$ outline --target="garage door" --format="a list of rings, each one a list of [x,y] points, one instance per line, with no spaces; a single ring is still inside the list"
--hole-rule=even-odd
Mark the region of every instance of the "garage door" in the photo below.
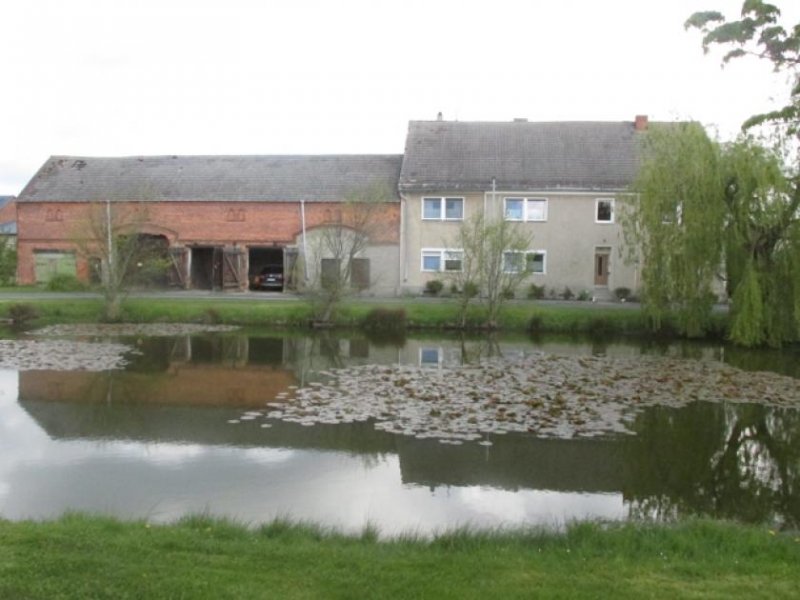
[[[37,283],[47,283],[54,275],[67,275],[76,276],[76,261],[74,252],[58,251],[34,251],[35,277]]]

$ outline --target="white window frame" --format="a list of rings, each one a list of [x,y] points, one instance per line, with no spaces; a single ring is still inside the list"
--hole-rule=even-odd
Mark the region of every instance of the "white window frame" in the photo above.
[[[596,224],[613,224],[615,220],[615,205],[614,198],[596,198],[595,200],[594,219]],[[599,214],[599,207],[601,202],[604,202],[610,204],[611,215],[609,220],[601,220],[598,218]]]
[[[461,272],[463,269],[464,253],[463,249],[445,248],[422,248],[420,256],[421,258],[420,266],[421,272],[434,273],[452,273]],[[430,256],[435,254],[438,255],[439,261],[439,270],[427,269],[425,267],[424,260],[426,256]],[[459,269],[446,269],[446,262],[449,256],[454,254],[460,254],[461,268]]]
[[[523,222],[546,222],[548,219],[549,202],[547,197],[543,197],[508,196],[504,197],[503,214],[504,219],[508,221]],[[522,218],[509,218],[507,215],[507,204],[509,200],[522,201]],[[542,219],[532,217],[529,210],[529,204],[532,202],[544,202],[544,215]]]
[[[507,273],[516,273],[519,271],[508,270],[506,266],[506,255],[511,254],[521,254],[525,256],[523,261],[525,274],[534,276],[539,275],[546,275],[547,271],[547,252],[544,250],[527,250],[525,251],[505,251],[503,254],[503,271]],[[542,271],[533,271],[527,269],[528,263],[528,256],[539,254],[543,256],[542,266],[543,265]]]
[[[451,221],[449,222],[463,221],[465,214],[465,198],[457,196],[425,196],[421,198],[421,215],[423,221]],[[457,218],[448,218],[446,215],[446,206],[447,200],[457,200],[461,202],[461,216]],[[435,200],[439,201],[439,217],[425,217],[425,204],[426,200],[430,201]]]
[[[419,356],[418,363],[421,368],[441,368],[443,361],[443,348],[440,347],[424,346],[419,348]],[[423,355],[426,353],[436,352],[437,362],[436,363],[430,362],[423,362]]]

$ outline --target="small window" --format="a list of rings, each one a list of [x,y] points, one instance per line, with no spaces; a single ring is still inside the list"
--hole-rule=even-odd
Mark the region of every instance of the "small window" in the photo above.
[[[547,199],[527,199],[527,220],[532,221],[547,221]]]
[[[517,221],[547,221],[547,198],[535,198],[505,197],[505,205],[504,216],[506,220]]]
[[[545,251],[528,251],[524,252],[514,251],[505,252],[503,258],[503,271],[509,273],[520,273],[524,270],[526,273],[535,274],[545,274],[546,270],[545,266],[546,256]]]
[[[433,367],[438,368],[441,363],[441,349],[437,348],[426,348],[424,347],[420,349],[419,360],[422,367]]]
[[[423,198],[423,219],[441,220],[441,198]]]
[[[445,220],[463,220],[463,198],[445,198]]]
[[[520,273],[524,269],[525,263],[525,254],[522,252],[511,251],[509,252],[504,252],[503,257],[503,271],[507,273]]]
[[[437,272],[441,271],[441,252],[437,250],[438,251],[422,251],[422,271]]]
[[[459,272],[462,270],[463,252],[459,251],[444,251],[444,270],[448,272]]]
[[[534,251],[526,253],[526,271],[533,274],[545,274],[545,264],[546,254],[541,251]]]
[[[613,223],[613,211],[614,203],[612,199],[596,199],[596,223]]]
[[[422,249],[422,272],[458,272],[462,270],[463,260],[463,250],[433,249]]]
[[[423,199],[423,220],[463,220],[464,212],[464,198],[450,197],[445,198],[439,197],[427,197]]]
[[[521,198],[505,198],[505,220],[523,220],[524,216],[524,200]]]

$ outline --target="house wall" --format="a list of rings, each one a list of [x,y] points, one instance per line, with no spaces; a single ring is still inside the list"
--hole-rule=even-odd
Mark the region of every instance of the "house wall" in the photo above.
[[[468,219],[486,208],[488,218],[502,218],[505,197],[534,197],[547,199],[547,220],[542,222],[521,221],[519,225],[532,234],[531,250],[546,252],[546,273],[530,275],[520,287],[522,294],[531,282],[561,293],[567,286],[575,295],[585,290],[593,296],[603,297],[618,287],[638,288],[638,267],[633,264],[626,264],[622,230],[618,218],[619,206],[615,203],[614,223],[596,223],[596,202],[599,198],[614,200],[614,193],[569,193],[535,190],[522,192],[514,190],[509,192],[465,193],[442,192],[404,195],[404,214],[405,222],[403,290],[412,293],[421,293],[426,282],[432,279],[448,280],[448,274],[423,272],[421,266],[422,248],[456,248],[458,231],[462,221],[430,221],[422,219],[422,197],[465,197],[464,218]],[[595,286],[595,254],[599,248],[608,248],[610,264],[607,286]]]
[[[206,246],[237,245],[241,247],[271,245],[292,245],[302,230],[301,211],[299,202],[201,202],[178,201],[172,202],[128,203],[115,205],[124,210],[142,209],[142,216],[136,221],[139,232],[165,235],[171,246],[201,245]],[[34,250],[66,250],[77,251],[79,240],[87,237],[92,219],[102,218],[105,204],[78,202],[19,202],[18,207],[18,280],[21,285],[35,283]],[[387,203],[380,206],[380,221],[385,225],[374,237],[374,242],[379,245],[398,244],[399,220],[399,203]],[[335,218],[341,204],[330,202],[310,202],[305,204],[306,227],[311,229]],[[87,280],[89,272],[87,258],[78,254],[77,276]]]

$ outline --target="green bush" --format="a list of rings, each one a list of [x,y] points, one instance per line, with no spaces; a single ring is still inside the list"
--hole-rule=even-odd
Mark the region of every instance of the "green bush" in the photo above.
[[[528,287],[527,297],[530,299],[541,299],[545,298],[546,290],[545,286],[539,286],[533,283]]]
[[[625,302],[630,299],[631,295],[631,290],[626,287],[619,287],[614,290],[614,294],[617,299],[622,302]]]
[[[437,295],[444,289],[444,284],[441,280],[433,279],[426,282],[425,287],[425,293],[433,295]]]
[[[17,262],[17,254],[16,249],[12,247],[9,243],[0,242],[0,285],[6,285],[13,284],[15,281]]]
[[[561,298],[565,300],[571,300],[574,296],[574,294],[569,287],[565,287],[562,293],[561,294]]]
[[[583,290],[578,294],[577,299],[579,301],[587,301],[591,300],[592,296],[590,292],[587,290]]]
[[[375,332],[390,332],[405,331],[406,327],[407,317],[405,309],[401,308],[374,308],[365,315],[361,323],[361,327],[366,331]]]
[[[20,303],[18,304],[13,304],[8,307],[7,314],[13,326],[17,327],[21,327],[25,325],[30,321],[36,319],[39,315],[38,311],[32,304]]]
[[[74,275],[62,274],[56,274],[46,283],[46,289],[50,291],[63,292],[85,291],[87,288],[86,284],[79,280]]]

